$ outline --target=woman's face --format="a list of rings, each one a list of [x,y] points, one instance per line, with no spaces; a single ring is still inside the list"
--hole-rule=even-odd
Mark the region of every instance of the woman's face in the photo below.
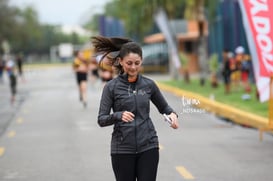
[[[123,68],[125,73],[127,73],[129,77],[137,77],[137,76],[141,69],[142,59],[138,54],[134,53],[129,53],[129,54],[124,57],[124,58],[120,60],[120,63]]]

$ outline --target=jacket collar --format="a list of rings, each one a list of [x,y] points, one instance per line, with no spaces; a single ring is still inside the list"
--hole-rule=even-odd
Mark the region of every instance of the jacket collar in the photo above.
[[[128,74],[124,73],[125,74],[120,74],[119,76],[122,81],[129,83],[128,80]],[[136,82],[137,84],[140,80],[142,76],[140,75],[142,74],[138,74],[137,81]]]

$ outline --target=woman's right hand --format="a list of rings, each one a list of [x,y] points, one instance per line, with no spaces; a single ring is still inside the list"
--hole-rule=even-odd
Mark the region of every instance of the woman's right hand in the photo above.
[[[122,121],[125,122],[132,122],[133,121],[135,116],[132,112],[126,111],[125,110],[122,114]]]

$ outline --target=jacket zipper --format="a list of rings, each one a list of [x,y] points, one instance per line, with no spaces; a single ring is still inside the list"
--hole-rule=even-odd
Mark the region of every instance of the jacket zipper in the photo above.
[[[138,153],[138,149],[137,134],[137,128],[136,119],[135,119],[134,123],[135,131],[135,146],[136,144],[135,150],[136,155]],[[137,100],[136,99],[137,91],[136,86],[134,91],[133,89],[133,94],[136,108],[135,115],[136,113],[135,118],[137,117]]]

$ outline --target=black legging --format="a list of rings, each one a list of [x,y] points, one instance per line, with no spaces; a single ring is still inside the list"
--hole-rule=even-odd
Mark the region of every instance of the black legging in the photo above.
[[[112,154],[112,165],[113,169],[116,179],[116,181],[137,181],[150,181],[156,181],[157,170],[158,166],[159,158],[159,152],[157,148],[156,149],[152,149],[142,153],[134,154]]]
[[[13,74],[9,75],[10,83],[10,87],[12,96],[15,96],[16,92],[17,84],[17,80],[16,75],[12,73]]]

